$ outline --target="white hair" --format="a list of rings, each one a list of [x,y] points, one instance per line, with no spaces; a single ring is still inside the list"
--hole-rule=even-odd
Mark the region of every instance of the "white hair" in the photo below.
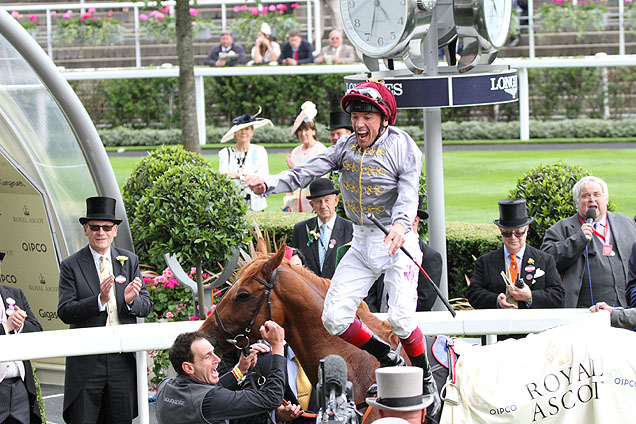
[[[608,187],[604,180],[600,178],[593,176],[585,176],[576,183],[573,188],[573,198],[576,205],[578,202],[581,190],[587,183],[591,182],[595,182],[601,185],[603,193],[608,200],[609,196]]]

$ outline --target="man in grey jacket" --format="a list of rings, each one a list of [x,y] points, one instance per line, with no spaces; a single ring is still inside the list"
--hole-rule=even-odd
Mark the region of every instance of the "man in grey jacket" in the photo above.
[[[577,209],[577,214],[571,217],[562,219],[548,229],[540,249],[554,256],[557,268],[562,277],[565,288],[565,307],[589,307],[596,302],[604,302],[613,306],[627,306],[625,294],[629,260],[632,246],[636,239],[636,223],[628,217],[607,211],[609,197],[607,184],[599,177],[587,176],[578,181],[573,188],[573,196]]]
[[[617,307],[615,308],[608,305],[604,302],[600,302],[590,307],[590,312],[597,312],[600,310],[606,310],[610,312],[611,326],[619,328],[633,329],[636,328],[636,308],[625,309],[621,307]]]

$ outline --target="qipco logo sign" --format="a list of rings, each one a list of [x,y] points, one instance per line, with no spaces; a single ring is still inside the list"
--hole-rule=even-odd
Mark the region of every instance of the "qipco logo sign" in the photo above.
[[[46,244],[42,243],[26,242],[21,243],[21,247],[24,252],[31,253],[45,253],[47,252],[47,248]]]

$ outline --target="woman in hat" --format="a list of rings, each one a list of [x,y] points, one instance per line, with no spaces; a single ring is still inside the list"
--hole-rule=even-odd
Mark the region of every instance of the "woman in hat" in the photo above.
[[[323,144],[319,142],[316,136],[316,130],[315,117],[317,114],[316,105],[309,101],[307,101],[301,105],[301,111],[296,118],[291,131],[302,144],[293,149],[286,159],[288,166],[292,169],[298,166],[304,165],[311,159],[327,149]],[[309,212],[313,210],[306,197],[309,193],[308,189],[298,189],[285,197],[284,201],[283,210],[290,212]]]
[[[263,21],[254,46],[251,51],[252,62],[249,64],[256,65],[276,64],[281,53],[281,49],[279,44],[273,40],[271,27]]]
[[[219,172],[225,174],[240,187],[247,202],[250,210],[261,211],[267,207],[267,203],[264,197],[256,195],[250,190],[244,187],[241,181],[241,175],[248,174],[257,174],[265,177],[269,175],[268,158],[265,148],[261,146],[251,145],[254,129],[268,125],[273,126],[270,120],[255,117],[258,113],[254,116],[244,114],[232,120],[233,125],[222,138],[221,142],[227,142],[233,138],[237,141],[234,146],[225,148],[219,151]]]

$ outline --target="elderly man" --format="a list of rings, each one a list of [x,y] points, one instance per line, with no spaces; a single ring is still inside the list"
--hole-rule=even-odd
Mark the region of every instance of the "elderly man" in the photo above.
[[[411,226],[417,211],[419,182],[422,164],[422,153],[410,136],[394,126],[397,112],[395,97],[387,87],[376,81],[361,82],[346,93],[341,100],[342,109],[351,115],[353,134],[312,159],[306,164],[270,177],[266,180],[255,176],[248,177],[248,185],[257,193],[269,194],[292,191],[333,170],[341,170],[339,179],[347,217],[355,224],[352,245],[338,265],[325,299],[322,320],[327,331],[372,354],[384,366],[403,364],[403,360],[388,344],[379,338],[356,317],[357,307],[381,273],[385,272],[385,283],[389,291],[388,319],[394,334],[400,338],[404,350],[414,364],[424,369],[426,394],[437,394],[427,357],[424,338],[413,316],[416,308],[418,268],[399,248],[403,245],[420,263],[422,254],[419,248],[418,239]],[[386,236],[367,217],[372,212],[382,225],[389,229]],[[438,409],[440,404],[437,396],[434,410]]]
[[[283,44],[281,48],[281,53],[278,59],[278,63],[284,65],[297,65],[311,63],[313,62],[313,54],[311,44],[307,41],[302,39],[300,31],[296,29],[289,30],[288,41]]]
[[[42,423],[33,373],[30,361],[12,361],[10,362],[0,362],[0,423]],[[28,302],[22,290],[16,287],[0,285],[0,341],[4,349],[11,349],[11,341],[8,337],[14,334],[42,331],[42,327],[31,310]],[[0,264],[5,256],[5,252],[0,252]]]
[[[468,300],[475,309],[489,309],[493,308],[512,309],[541,308],[555,308],[563,306],[564,289],[553,257],[525,243],[532,218],[527,216],[525,199],[506,199],[499,202],[500,219],[493,221],[500,229],[503,242],[503,246],[478,258],[475,264],[475,269],[467,293]]]
[[[228,32],[225,32],[221,34],[220,44],[212,48],[209,54],[204,61],[204,65],[220,67],[240,65],[246,63],[246,57],[244,47],[233,40],[232,34]]]
[[[607,185],[601,178],[587,175],[577,182],[573,189],[573,196],[578,213],[573,216],[562,219],[548,229],[544,237],[541,249],[555,258],[557,268],[562,277],[565,289],[565,307],[589,307],[597,302],[605,302],[610,305],[626,307],[628,305],[625,292],[628,279],[628,263],[632,249],[632,245],[636,239],[636,223],[630,218],[607,211],[609,196]]]
[[[294,226],[292,238],[292,246],[298,249],[303,254],[306,261],[305,265],[317,275],[331,280],[336,267],[336,256],[337,248],[351,241],[353,234],[353,227],[351,221],[337,216],[335,210],[339,200],[338,191],[330,180],[326,178],[319,178],[310,184],[309,189],[310,193],[307,197],[316,217],[299,222]]]
[[[350,118],[345,112],[341,111],[330,112],[330,120],[328,129],[330,133],[330,140],[332,145],[336,144],[341,137],[350,135],[353,131]]]
[[[417,367],[388,367],[375,370],[377,385],[377,397],[366,398],[366,403],[372,407],[378,409],[381,419],[391,417],[403,419],[411,424],[421,424],[425,422],[427,407],[432,404],[433,398],[429,395],[422,395],[422,369]]]
[[[322,48],[321,53],[314,61],[314,63],[321,64],[336,64],[351,63],[355,62],[357,58],[353,47],[348,45],[343,44],[343,36],[342,31],[334,30],[329,33],[329,45]]]
[[[265,377],[265,384],[259,389],[249,389],[238,390],[238,381],[242,380],[245,370],[240,363],[229,373],[220,379],[217,369],[221,359],[215,354],[213,347],[201,332],[184,333],[178,336],[169,352],[170,361],[177,373],[177,377],[163,380],[158,387],[156,413],[158,424],[182,424],[200,423],[204,424],[259,415],[275,409],[281,405],[284,394],[286,361],[284,357],[284,329],[272,321],[266,321],[260,329],[261,337],[270,344],[272,353],[272,365],[269,372]],[[253,350],[250,355],[253,359],[257,353]]]
[[[136,323],[138,317],[146,317],[153,307],[146,286],[141,282],[138,258],[134,253],[112,246],[120,221],[115,214],[116,200],[108,197],[93,197],[86,199],[87,215],[79,219],[89,244],[62,262],[60,268],[58,317],[72,328],[102,327]],[[66,357],[63,419],[68,423],[130,423],[137,414],[135,359],[134,353],[114,353],[97,355]]]

